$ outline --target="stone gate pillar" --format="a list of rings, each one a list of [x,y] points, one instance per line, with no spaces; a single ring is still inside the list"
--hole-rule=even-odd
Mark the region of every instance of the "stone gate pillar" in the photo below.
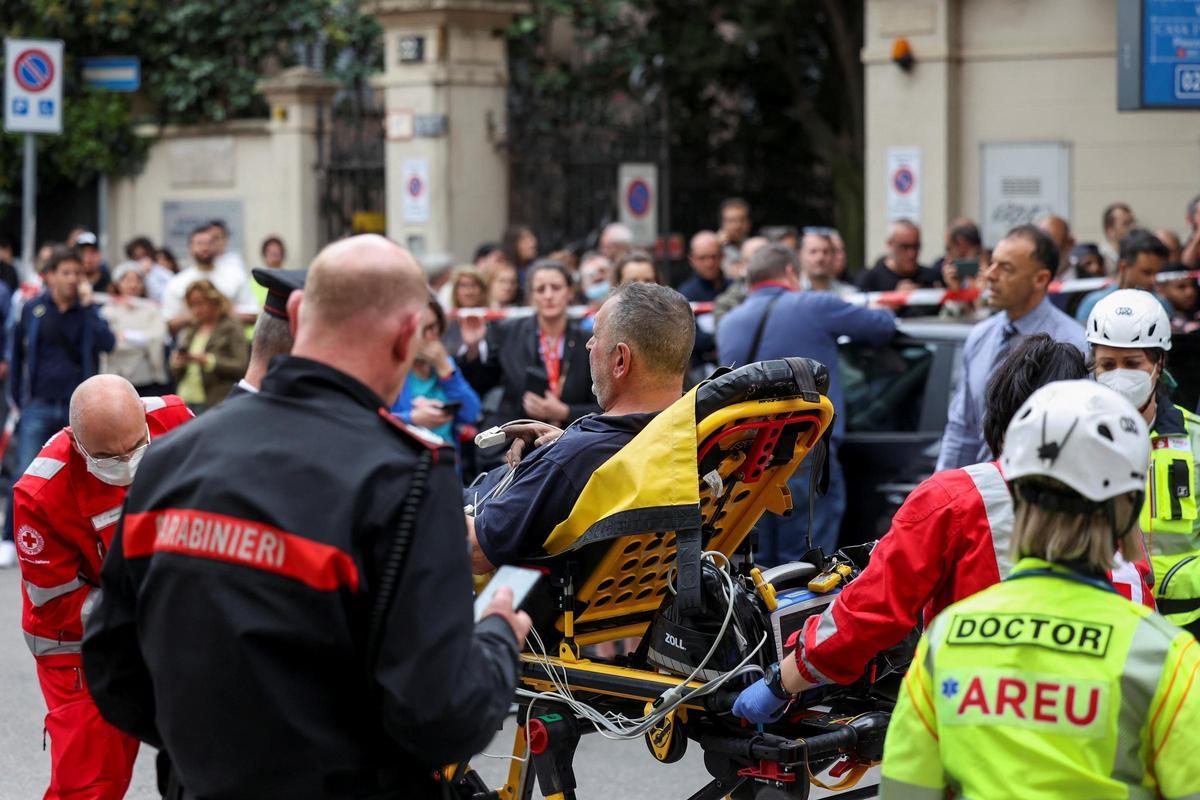
[[[314,167],[317,161],[317,119],[320,104],[329,100],[337,90],[338,83],[323,76],[320,71],[303,67],[293,67],[272,78],[260,81],[258,87],[272,109],[268,131],[271,136],[272,175],[278,189],[274,196],[275,216],[284,225],[278,232],[288,247],[289,266],[307,266],[320,246],[319,206],[319,182]],[[249,241],[245,245],[247,264],[261,264],[258,242]]]
[[[507,220],[508,188],[507,159],[500,146],[506,131],[507,55],[505,29],[514,16],[529,10],[528,0],[368,0],[364,7],[380,19],[385,35],[385,71],[372,82],[385,92],[387,235],[420,254],[449,253],[461,262],[469,260],[478,242],[499,237]]]

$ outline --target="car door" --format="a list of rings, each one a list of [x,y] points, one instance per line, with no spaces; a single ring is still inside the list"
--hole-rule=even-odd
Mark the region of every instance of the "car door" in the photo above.
[[[841,528],[841,546],[877,539],[887,531],[894,513],[914,487],[934,471],[940,439],[945,426],[949,402],[960,360],[961,339],[956,336],[941,338],[901,335],[885,346],[844,345],[839,352],[845,409],[838,410],[846,419],[846,434],[840,452],[847,488],[847,506]]]

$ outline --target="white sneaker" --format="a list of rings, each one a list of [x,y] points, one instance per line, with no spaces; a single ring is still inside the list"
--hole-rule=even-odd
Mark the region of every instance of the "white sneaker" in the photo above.
[[[4,540],[0,542],[0,568],[11,568],[17,566],[17,555],[14,543],[10,541]]]

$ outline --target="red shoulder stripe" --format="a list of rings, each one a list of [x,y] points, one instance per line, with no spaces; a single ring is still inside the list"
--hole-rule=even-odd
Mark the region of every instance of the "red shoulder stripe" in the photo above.
[[[405,424],[404,422],[385,408],[379,407],[378,412],[380,417],[393,427],[404,434],[406,438],[433,452],[434,464],[438,463],[441,449],[449,445],[434,434],[423,434]]]
[[[334,591],[344,587],[356,592],[359,586],[359,574],[354,561],[348,554],[334,547],[254,521],[225,515],[189,509],[164,509],[155,511],[126,514],[124,531],[124,550],[127,558],[147,557],[159,551],[223,561],[277,574],[299,581],[318,591]]]

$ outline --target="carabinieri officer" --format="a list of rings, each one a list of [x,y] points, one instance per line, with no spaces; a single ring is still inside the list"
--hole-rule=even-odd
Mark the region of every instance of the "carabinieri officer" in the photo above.
[[[411,362],[414,338],[432,321],[426,303],[428,289],[411,254],[380,236],[358,236],[332,244],[319,254],[308,274],[307,291],[288,300],[297,338],[292,356],[276,360],[258,394],[244,396],[210,411],[163,442],[143,463],[102,571],[103,597],[88,624],[83,652],[86,677],[102,715],[119,728],[170,752],[179,798],[392,799],[442,797],[431,776],[438,767],[468,758],[488,743],[508,713],[515,689],[518,651],[531,622],[511,609],[511,592],[502,592],[475,625],[465,528],[452,450],[414,434],[389,413]]]

